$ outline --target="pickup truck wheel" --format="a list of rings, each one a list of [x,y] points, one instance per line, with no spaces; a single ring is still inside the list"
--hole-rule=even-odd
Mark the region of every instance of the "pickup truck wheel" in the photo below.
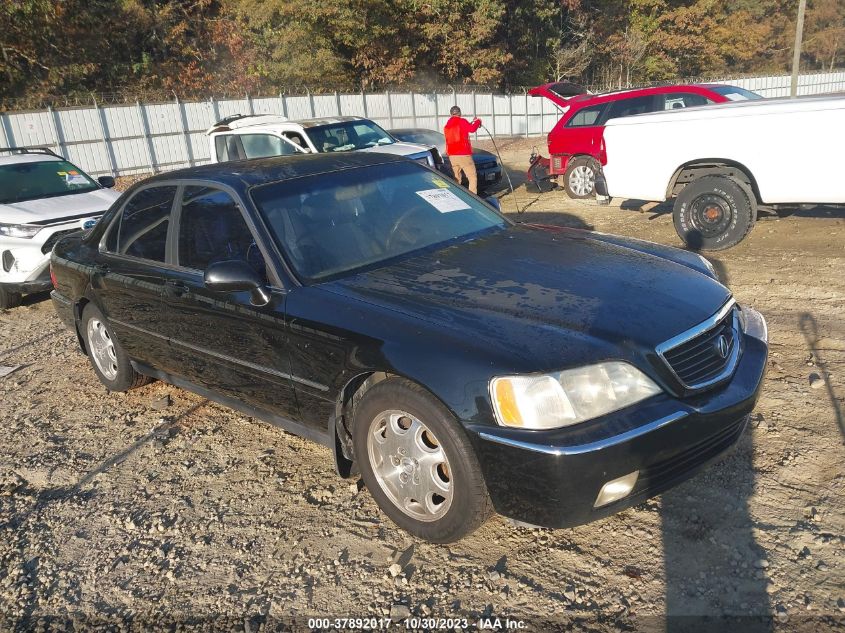
[[[122,392],[142,386],[150,381],[148,377],[138,373],[132,367],[128,357],[119,344],[105,318],[100,311],[94,305],[89,303],[84,309],[80,325],[80,329],[83,335],[87,352],[92,365],[99,379],[109,391]]]
[[[571,160],[568,164],[564,177],[564,187],[569,197],[575,199],[586,199],[595,196],[595,178],[600,166],[593,158],[586,156],[582,156]]]
[[[674,223],[676,231],[688,247],[694,250],[722,250],[736,245],[750,232],[756,218],[756,202],[746,186],[733,178],[726,176],[704,176],[688,184],[677,197],[674,204]]]
[[[414,535],[431,542],[446,543],[455,541],[472,532],[488,518],[491,512],[491,504],[475,454],[459,423],[443,405],[416,384],[401,378],[390,378],[377,384],[367,391],[354,408],[352,434],[354,451],[363,480],[376,502],[395,524]]]
[[[20,293],[11,291],[0,285],[0,310],[4,310],[16,307],[20,305],[22,300],[22,296]]]

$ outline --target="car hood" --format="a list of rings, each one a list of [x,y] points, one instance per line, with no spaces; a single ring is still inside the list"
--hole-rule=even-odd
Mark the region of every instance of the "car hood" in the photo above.
[[[326,289],[440,324],[496,346],[509,346],[510,352],[532,360],[537,371],[561,367],[561,359],[574,360],[569,348],[581,347],[583,354],[622,358],[650,353],[654,347],[710,317],[730,298],[730,291],[712,278],[685,265],[651,253],[589,237],[589,232],[552,232],[520,226],[401,261],[391,265],[323,284]]]
[[[473,148],[472,156],[475,163],[486,162],[490,160],[496,160],[497,158],[496,154],[493,153],[486,150]]]
[[[100,189],[92,192],[52,197],[0,205],[0,221],[7,223],[25,224],[30,223],[47,223],[65,218],[78,218],[83,217],[87,214],[96,215],[103,213],[120,197],[119,193],[109,189]]]
[[[375,146],[376,147],[362,149],[356,151],[367,152],[373,152],[384,153],[402,156],[406,156],[423,153],[430,151],[430,147],[423,145],[408,143],[399,141],[391,144]]]

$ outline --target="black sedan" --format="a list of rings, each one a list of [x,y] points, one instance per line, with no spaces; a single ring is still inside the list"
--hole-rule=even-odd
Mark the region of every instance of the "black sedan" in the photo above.
[[[583,523],[623,509],[682,481],[729,449],[741,435],[759,392],[767,356],[766,325],[759,313],[738,305],[699,255],[645,242],[569,229],[513,224],[485,202],[434,171],[406,159],[379,154],[353,153],[264,159],[199,167],[155,176],[130,188],[89,233],[63,238],[53,251],[54,304],[63,321],[75,332],[99,379],[111,392],[129,389],[157,377],[329,446],[342,477],[358,471],[378,504],[396,524],[425,539],[446,543],[470,533],[495,511],[526,523],[558,527]]]
[[[443,159],[443,163],[438,168],[450,177],[454,177],[454,173],[446,151],[445,137],[441,132],[420,128],[403,128],[390,130],[389,134],[402,141],[412,143],[435,146]],[[472,159],[475,165],[478,178],[478,186],[480,192],[499,183],[502,178],[502,167],[496,155],[488,151],[473,147]]]

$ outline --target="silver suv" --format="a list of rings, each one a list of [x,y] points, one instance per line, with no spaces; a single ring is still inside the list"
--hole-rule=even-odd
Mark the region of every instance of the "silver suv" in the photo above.
[[[400,142],[370,119],[354,116],[349,116],[291,121],[280,115],[234,115],[218,122],[206,132],[210,143],[211,163],[303,153],[330,153],[350,151],[378,152],[404,156],[431,167],[435,167],[442,161],[435,146]]]

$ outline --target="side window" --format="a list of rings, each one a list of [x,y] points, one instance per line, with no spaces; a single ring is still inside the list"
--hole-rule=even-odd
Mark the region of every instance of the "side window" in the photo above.
[[[267,134],[246,134],[239,136],[246,158],[256,158],[291,155],[296,154],[296,150],[291,145],[275,135]]]
[[[128,202],[124,208],[115,227],[110,231],[107,241],[107,250],[120,254],[161,262],[165,262],[168,229],[170,221],[170,217],[177,186],[164,186],[144,189],[135,194]]]
[[[241,260],[247,262],[258,272],[266,277],[266,263],[236,203],[228,193],[214,188],[199,186],[189,186],[184,189],[179,225],[178,254],[178,265],[203,272],[211,263],[229,260]]]
[[[303,137],[297,133],[293,132],[286,132],[282,134],[285,138],[294,143],[305,150],[309,149],[307,144]]]
[[[232,134],[220,135],[215,137],[215,146],[218,162],[222,162],[245,159],[246,155],[239,136]]]
[[[653,95],[618,100],[611,103],[611,106],[606,119],[617,118],[646,113],[655,111],[655,99]]]
[[[575,113],[574,115],[567,124],[566,127],[581,127],[598,125],[598,121],[602,112],[607,104],[601,104],[584,108]]]
[[[686,107],[703,106],[714,102],[701,95],[690,93],[674,93],[670,94],[662,95],[665,110],[681,109]]]

